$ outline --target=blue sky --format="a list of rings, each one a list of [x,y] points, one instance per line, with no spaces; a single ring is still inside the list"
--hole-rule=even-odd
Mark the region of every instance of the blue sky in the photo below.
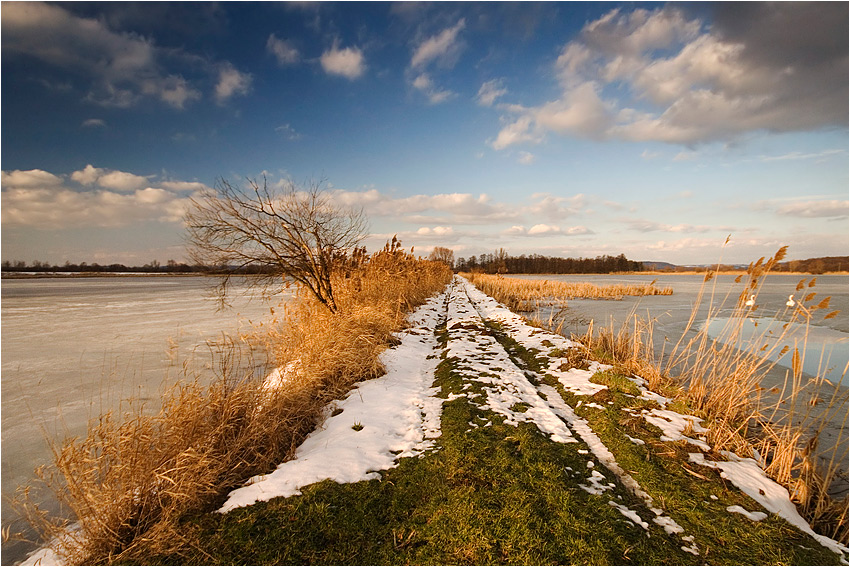
[[[223,177],[233,182],[265,175],[270,183],[324,179],[339,202],[363,207],[370,220],[369,249],[377,249],[394,234],[424,256],[435,246],[452,247],[457,258],[504,248],[511,253],[582,257],[624,253],[630,258],[678,263],[749,262],[788,244],[790,258],[848,254],[848,3],[249,3],[2,3],[2,260],[139,264],[184,258],[181,218],[190,197]]]

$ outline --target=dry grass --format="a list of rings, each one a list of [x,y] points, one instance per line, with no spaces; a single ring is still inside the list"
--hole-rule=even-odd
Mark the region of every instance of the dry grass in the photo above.
[[[752,327],[759,292],[770,270],[784,258],[784,247],[771,259],[762,258],[736,279],[742,286],[739,296],[716,298],[712,272],[706,273],[704,284],[685,331],[670,353],[654,358],[651,323],[634,317],[620,328],[595,329],[591,326],[585,335],[577,338],[591,350],[602,350],[626,371],[643,376],[654,387],[676,383],[681,396],[709,425],[708,441],[718,450],[732,450],[742,455],[760,454],[769,476],[787,488],[801,513],[819,532],[846,543],[848,539],[848,501],[835,501],[829,492],[848,457],[846,443],[818,452],[820,437],[829,422],[847,423],[847,399],[840,387],[820,378],[804,380],[803,367],[809,325],[818,312],[828,309],[830,298],[819,299],[813,289],[817,279],[800,282],[796,291],[804,291],[803,299],[786,308],[781,325],[768,325],[759,333],[745,333],[745,327]],[[781,390],[768,397],[761,386],[762,381],[775,366],[777,357],[788,352],[792,357],[792,367]],[[730,302],[734,302],[734,312],[716,338],[710,337],[706,327]],[[707,321],[697,321],[697,313],[702,301],[708,301]],[[805,326],[801,337],[793,337],[790,322]],[[837,315],[833,310],[822,318],[827,319]]]
[[[446,285],[452,276],[446,265],[418,259],[404,251],[395,240],[370,258],[361,253],[333,275],[339,310],[334,314],[304,293],[276,320],[257,332],[272,348],[278,366],[289,369],[284,380],[273,388],[249,373],[234,376],[233,352],[223,351],[218,362],[218,378],[206,387],[198,377],[174,386],[164,397],[161,411],[149,416],[137,405],[123,415],[106,414],[90,424],[88,436],[55,447],[55,464],[39,471],[42,478],[72,514],[76,527],[48,516],[22,496],[21,504],[30,520],[64,561],[73,564],[133,562],[135,558],[168,553],[169,549],[199,547],[178,521],[187,514],[215,509],[228,492],[256,474],[266,473],[288,457],[319,421],[325,404],[347,392],[355,382],[381,374],[379,355],[392,341],[392,332],[401,329],[406,313]]]
[[[607,299],[620,300],[626,296],[671,295],[673,292],[671,287],[657,288],[654,281],[646,285],[633,285],[617,284],[601,286],[589,283],[540,280],[526,280],[478,273],[462,274],[472,283],[514,311],[531,311],[535,304],[554,301],[565,305],[567,299]]]

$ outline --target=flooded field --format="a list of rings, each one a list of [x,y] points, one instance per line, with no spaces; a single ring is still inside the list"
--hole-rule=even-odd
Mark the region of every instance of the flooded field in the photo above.
[[[121,400],[132,397],[156,408],[162,389],[183,377],[184,364],[196,369],[207,367],[225,335],[236,336],[270,317],[270,309],[286,299],[278,296],[270,301],[234,296],[232,307],[218,312],[216,302],[209,298],[210,278],[187,277],[105,277],[54,279],[3,279],[2,284],[2,491],[4,499],[12,495],[17,487],[31,479],[34,468],[51,460],[48,442],[84,434],[88,420],[118,406]],[[29,546],[13,543],[3,545],[3,565],[18,561]],[[3,527],[17,519],[5,500],[3,507]],[[254,360],[243,360],[263,371],[265,360],[259,352]]]

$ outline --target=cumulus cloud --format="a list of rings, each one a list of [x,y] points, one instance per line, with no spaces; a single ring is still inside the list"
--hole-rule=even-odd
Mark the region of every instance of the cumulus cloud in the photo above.
[[[43,170],[34,169],[26,171],[16,170],[8,172],[4,170],[0,176],[0,185],[4,187],[31,188],[59,186],[62,182],[61,178]]]
[[[327,74],[339,75],[352,80],[359,78],[366,70],[365,59],[360,49],[353,47],[340,49],[335,43],[332,48],[324,52],[320,59],[321,66]]]
[[[26,227],[49,230],[58,230],[81,227],[124,227],[147,222],[180,223],[189,202],[188,193],[207,188],[204,184],[196,182],[165,181],[148,186],[148,178],[124,172],[89,167],[71,174],[70,179],[86,188],[82,191],[65,183],[62,177],[40,170],[2,172],[2,223],[9,227]]]
[[[97,168],[89,164],[82,170],[76,171],[71,174],[71,179],[83,185],[89,185],[96,184],[102,187],[124,192],[128,192],[143,188],[148,184],[148,177],[141,176],[126,172]]]
[[[286,40],[277,38],[273,32],[269,37],[266,46],[267,51],[275,57],[279,65],[283,66],[298,63],[300,59],[300,52]]]
[[[79,17],[60,6],[35,2],[9,3],[3,6],[2,30],[4,54],[16,55],[21,54],[76,73],[92,81],[86,99],[105,106],[130,107],[144,97],[153,97],[176,108],[183,108],[188,101],[199,99],[201,94],[180,75],[163,71],[163,60],[180,51],[159,48],[151,41],[137,34],[113,32],[105,21]]]
[[[249,94],[253,78],[251,74],[241,72],[229,63],[223,63],[220,68],[214,95],[217,103],[221,105],[225,103],[233,97],[239,95],[244,95]]]
[[[499,108],[517,116],[501,130],[492,145],[497,150],[519,143],[540,142],[547,133],[587,138],[661,142],[690,145],[714,141],[732,141],[748,132],[762,130],[779,132],[812,130],[830,126],[847,126],[848,111],[847,5],[840,2],[811,5],[758,5],[746,8],[730,5],[716,7],[717,21],[709,28],[701,20],[688,17],[684,11],[670,6],[653,10],[639,9],[628,12],[616,9],[585,25],[578,38],[564,46],[554,65],[553,74],[563,89],[560,97],[534,108],[500,105]],[[619,98],[607,93],[607,86],[616,86]]]
[[[452,227],[436,226],[434,227],[422,227],[417,230],[415,234],[422,236],[437,236],[441,237],[450,236],[454,234],[454,230]]]
[[[575,226],[564,229],[558,226],[541,223],[533,226],[527,229],[521,225],[515,225],[503,231],[502,234],[509,236],[522,236],[535,237],[558,236],[573,236],[595,234],[592,230],[584,226]]]

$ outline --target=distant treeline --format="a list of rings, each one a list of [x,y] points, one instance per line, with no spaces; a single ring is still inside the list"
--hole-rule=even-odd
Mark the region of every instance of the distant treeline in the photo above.
[[[127,266],[119,263],[104,265],[93,263],[89,264],[85,262],[78,264],[67,262],[62,265],[51,265],[45,262],[35,261],[31,265],[21,261],[3,261],[2,266],[2,272],[73,273],[161,273],[165,274],[172,273],[215,273],[220,270],[213,267],[198,265],[190,265],[169,260],[166,264],[162,264],[156,260],[142,266]],[[268,269],[257,266],[249,266],[236,273],[252,274],[267,273]]]
[[[780,263],[776,269],[777,271],[806,272],[814,274],[819,274],[829,272],[845,272],[850,271],[850,256],[837,256],[835,257],[824,257],[801,260],[796,260]]]
[[[501,249],[492,254],[484,254],[467,258],[459,257],[454,267],[459,271],[481,271],[491,274],[499,273],[522,274],[602,274],[616,272],[642,271],[644,267],[642,262],[628,260],[623,253],[618,256],[605,255],[594,258],[573,258],[551,257],[540,255],[530,255],[510,256]]]

